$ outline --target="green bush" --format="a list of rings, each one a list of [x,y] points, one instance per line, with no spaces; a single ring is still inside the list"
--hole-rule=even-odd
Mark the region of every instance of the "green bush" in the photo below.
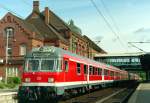
[[[7,84],[12,84],[13,82],[13,78],[12,77],[8,77],[7,80]]]
[[[8,80],[8,84],[20,84],[21,83],[21,79],[18,77],[9,77]]]
[[[11,84],[5,84],[5,87],[10,88],[15,88],[16,85],[13,83]]]
[[[16,84],[20,84],[21,83],[21,79],[18,77],[13,77],[13,83]]]
[[[21,83],[21,79],[18,77],[8,77],[7,80],[7,84],[4,83],[6,82],[0,82],[0,89],[10,88],[14,88],[19,84]]]

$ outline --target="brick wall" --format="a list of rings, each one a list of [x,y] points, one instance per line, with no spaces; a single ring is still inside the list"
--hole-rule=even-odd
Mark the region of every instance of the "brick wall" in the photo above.
[[[19,55],[20,51],[19,53],[20,45],[22,44],[26,44],[27,48],[27,49],[31,47],[28,47],[32,45],[28,44],[31,42],[31,39],[29,39],[29,34],[25,32],[25,30],[14,17],[10,16],[11,20],[12,21],[8,21],[8,18],[7,20],[8,15],[6,15],[0,22],[0,43],[1,41],[0,46],[0,57],[4,57],[5,57],[6,51],[5,53],[6,47],[6,34],[5,29],[9,27],[13,28],[14,30],[14,36],[11,38],[9,38],[8,44],[10,44],[12,48],[12,56],[21,56]],[[4,59],[6,58],[2,58]]]
[[[18,60],[23,60],[23,56],[20,55],[20,45],[25,44],[27,48],[27,51],[30,51],[32,48],[32,43],[31,45],[32,40],[31,35],[25,30],[27,29],[23,27],[22,23],[21,23],[12,15],[9,14],[9,13],[5,15],[0,21],[0,59],[3,59],[3,63],[0,66],[0,76],[3,76],[3,78],[5,77],[6,63],[5,65],[6,51],[6,31],[5,33],[6,28],[13,28],[13,37],[9,38],[8,41],[8,45],[12,45],[10,46],[12,49],[12,54],[9,58],[8,56],[8,62],[7,67],[10,68],[17,68],[18,70],[18,76],[20,76],[22,72],[23,66],[22,68],[23,62],[19,62],[18,64]],[[32,42],[36,44],[34,45],[40,44],[42,44],[35,41]]]

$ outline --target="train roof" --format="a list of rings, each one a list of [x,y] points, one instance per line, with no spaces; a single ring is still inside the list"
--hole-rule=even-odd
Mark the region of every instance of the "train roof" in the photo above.
[[[114,69],[119,71],[123,71],[125,70],[121,70],[116,67],[112,66],[108,64],[98,62],[88,58],[81,56],[78,55],[70,52],[71,51],[64,50],[64,49],[52,46],[42,46],[44,47],[40,47],[32,49],[33,50],[29,53],[28,53],[26,57],[33,56],[32,54],[35,53],[53,53],[52,57],[53,56],[62,57],[64,55],[68,55],[75,58],[79,58],[80,60],[85,61],[85,60],[89,63],[97,65],[102,65],[106,67],[108,69]]]

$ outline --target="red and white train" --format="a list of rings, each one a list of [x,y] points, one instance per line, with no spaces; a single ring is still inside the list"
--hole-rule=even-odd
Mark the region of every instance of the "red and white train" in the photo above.
[[[63,95],[67,93],[79,92],[83,92],[91,88],[97,88],[103,86],[107,84],[111,84],[115,82],[117,82],[129,80],[137,80],[139,79],[138,75],[129,73],[128,72],[106,64],[97,62],[84,57],[79,56],[68,51],[63,50],[63,49],[51,46],[52,47],[46,46],[42,47],[36,48],[26,55],[25,60],[24,71],[22,77],[22,84],[19,89],[18,95],[20,101],[24,101],[28,99],[32,99],[36,100],[42,97],[42,99],[44,98],[48,98],[51,96],[56,97],[54,96]]]

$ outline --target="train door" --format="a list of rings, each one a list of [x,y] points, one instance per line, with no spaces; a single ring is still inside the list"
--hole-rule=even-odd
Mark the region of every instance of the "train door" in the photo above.
[[[103,68],[101,73],[102,79],[103,82],[104,80],[104,70]]]
[[[68,81],[67,78],[67,76],[69,68],[69,59],[68,58],[64,58],[63,63],[63,67],[64,77],[64,81]]]
[[[84,81],[87,81],[88,71],[88,65],[84,64]]]

